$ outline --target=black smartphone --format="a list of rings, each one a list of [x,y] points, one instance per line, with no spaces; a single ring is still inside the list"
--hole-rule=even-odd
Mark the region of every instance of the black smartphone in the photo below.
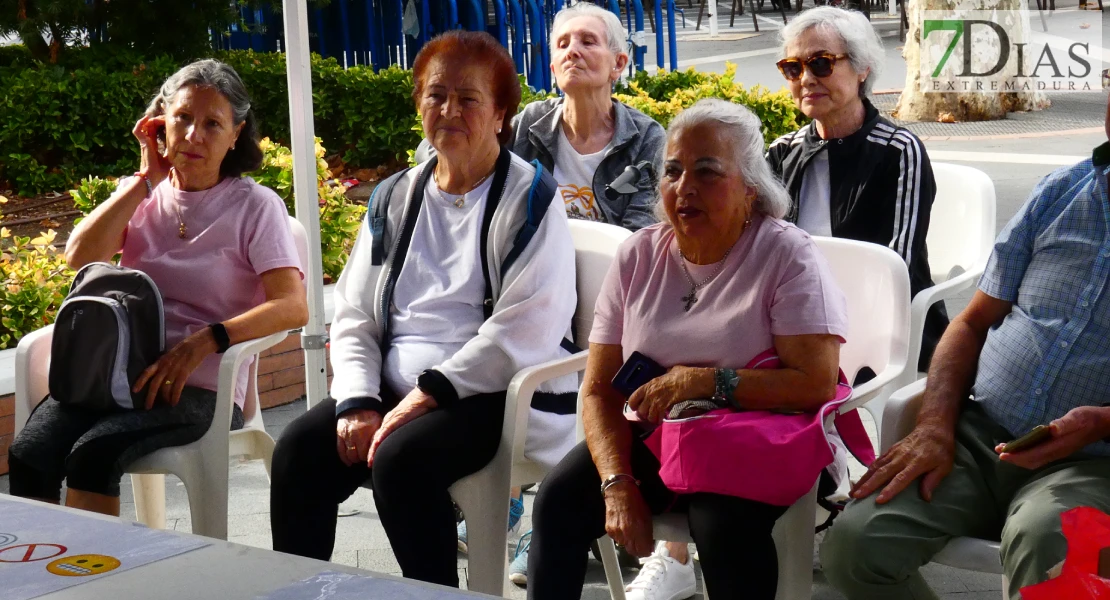
[[[649,381],[666,373],[666,369],[661,366],[653,360],[637,351],[634,351],[615,376],[612,382],[613,387],[627,398],[631,396],[637,389]]]
[[[1045,425],[1039,425],[1023,436],[1005,444],[1002,451],[1005,453],[1012,453],[1019,452],[1026,449],[1031,448],[1044,442],[1051,438],[1051,429]]]

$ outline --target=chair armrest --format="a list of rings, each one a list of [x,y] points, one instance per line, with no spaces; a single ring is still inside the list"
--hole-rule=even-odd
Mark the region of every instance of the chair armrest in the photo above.
[[[898,380],[898,385],[903,386],[907,385],[916,379],[918,362],[920,355],[926,316],[930,308],[936,303],[954,297],[958,294],[975,287],[985,268],[985,262],[973,265],[971,269],[943,282],[922,290],[912,299],[910,311],[910,333],[908,353],[908,367]]]
[[[503,423],[502,448],[507,440],[512,444],[509,449],[519,448],[522,454],[526,437],[529,412],[531,401],[537,387],[544,382],[567,375],[583,371],[586,366],[589,350],[583,350],[575,354],[521,370],[510,382],[507,392],[505,418]]]
[[[229,347],[220,360],[217,388],[217,396],[216,407],[211,426],[204,437],[221,434],[226,441],[226,433],[230,428],[238,372],[246,361],[263,351],[279,344],[288,336],[288,331],[282,331],[267,336],[238,343]]]
[[[985,268],[985,264],[976,264],[971,269],[943,282],[922,290],[913,297],[911,304],[911,318],[916,324],[919,318],[923,321],[925,314],[932,305],[939,301],[951,298],[960,293],[975,286]]]
[[[944,281],[924,289],[917,293],[912,300],[914,304],[921,302],[930,305],[938,301],[949,298],[975,285],[985,269],[985,263],[974,264],[969,270],[962,272]]]
[[[880,453],[885,452],[899,440],[906,436],[912,429],[923,398],[923,394],[926,386],[926,379],[921,379],[906,386],[894,392],[885,404],[882,421],[882,431],[880,431]]]
[[[847,413],[860,407],[879,396],[887,386],[896,381],[908,367],[904,362],[900,364],[891,363],[875,377],[865,383],[853,388],[852,397],[837,410],[837,414]]]

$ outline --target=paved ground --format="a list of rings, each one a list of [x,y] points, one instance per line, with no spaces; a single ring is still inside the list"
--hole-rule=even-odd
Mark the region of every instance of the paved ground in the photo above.
[[[1062,98],[1052,110],[1014,117],[1037,123],[1025,126],[1028,131],[1066,131],[1070,133],[1028,138],[998,137],[1014,133],[1007,122],[991,124],[957,124],[952,131],[938,135],[926,129],[915,129],[922,135],[929,135],[925,143],[934,161],[958,162],[986,171],[995,183],[998,201],[998,227],[1002,226],[1025,200],[1038,180],[1059,166],[1073,162],[1107,139],[1101,132],[1075,133],[1075,128],[1101,125],[1106,98],[1103,94]],[[738,17],[738,28],[728,31],[728,5],[722,3],[720,20],[728,41],[698,41],[707,31],[693,32],[696,9],[687,9],[688,28],[679,32],[681,66],[693,65],[702,70],[723,71],[725,59],[738,64],[737,80],[747,84],[762,84],[777,90],[783,82],[773,64],[777,46],[774,28],[781,24],[769,16],[759,18],[763,34],[749,37],[740,34],[752,33],[750,16]],[[370,493],[362,489],[342,508],[359,510],[357,514],[340,519],[333,561],[379,572],[399,573],[376,515]],[[266,548],[271,546],[268,507],[268,482],[261,463],[232,463],[229,532],[231,541]],[[1001,577],[930,565],[923,570],[928,581],[944,600],[994,600],[1000,597]],[[887,20],[876,27],[895,37],[887,37],[887,66],[875,89],[901,89],[905,71],[898,49],[896,21]],[[190,526],[185,490],[175,478],[167,477],[167,526],[189,532]],[[264,412],[267,426],[276,439],[290,421],[305,410],[303,401]],[[609,598],[600,565],[592,560],[584,600]],[[813,598],[823,600],[844,598],[829,587],[817,570]],[[122,513],[125,518],[135,518],[129,480],[124,480]],[[526,495],[525,530],[529,525],[534,490]],[[948,304],[950,314],[957,312],[967,303],[964,297]],[[8,493],[7,477],[0,477],[0,492]],[[985,135],[974,139],[941,139],[950,136]],[[460,573],[465,573],[466,558],[459,556]],[[881,97],[876,102],[883,108],[892,99]],[[649,45],[648,62],[654,62],[654,49]],[[626,579],[634,577],[634,571],[627,570]],[[524,598],[523,589],[513,597]]]

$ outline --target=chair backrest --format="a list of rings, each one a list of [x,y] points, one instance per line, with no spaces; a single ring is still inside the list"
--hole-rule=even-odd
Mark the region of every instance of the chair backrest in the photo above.
[[[588,338],[592,328],[594,313],[594,306],[602,284],[620,243],[632,235],[630,231],[618,226],[595,222],[573,219],[569,224],[575,249],[576,263],[577,295],[578,300],[573,323],[575,342],[582,349],[588,348]]]
[[[308,243],[306,231],[303,225],[293,216],[289,216],[288,221],[298,253],[302,269],[305,269],[308,261]]]
[[[257,387],[257,374],[259,361],[256,357],[249,367],[248,384],[245,396],[243,410],[245,427],[251,427],[264,428],[260,417],[260,402]],[[307,232],[303,226],[294,216],[289,216],[288,221],[297,250],[301,267],[304,270],[308,260]],[[309,282],[305,279],[303,283],[307,286]]]
[[[977,264],[985,265],[992,249],[995,236],[996,202],[994,185],[989,176],[980,170],[965,166],[943,163],[932,163],[937,189],[936,197],[932,206],[927,242],[930,268],[934,283],[939,284],[964,271],[968,271]]]
[[[881,245],[836,238],[814,237],[815,242],[829,264],[838,284],[846,296],[849,321],[849,329],[846,342],[841,348],[840,365],[851,381],[862,367],[869,367],[878,375],[890,364],[905,364],[908,343],[910,322],[910,298],[908,274],[904,261],[893,251]]]

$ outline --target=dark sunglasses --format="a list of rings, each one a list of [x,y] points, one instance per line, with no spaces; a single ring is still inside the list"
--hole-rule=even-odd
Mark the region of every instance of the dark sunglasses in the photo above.
[[[803,76],[803,69],[808,69],[815,77],[822,78],[830,76],[837,61],[841,59],[848,58],[849,54],[834,55],[827,53],[820,53],[807,59],[788,58],[778,61],[776,65],[784,77],[790,81],[797,81]]]

